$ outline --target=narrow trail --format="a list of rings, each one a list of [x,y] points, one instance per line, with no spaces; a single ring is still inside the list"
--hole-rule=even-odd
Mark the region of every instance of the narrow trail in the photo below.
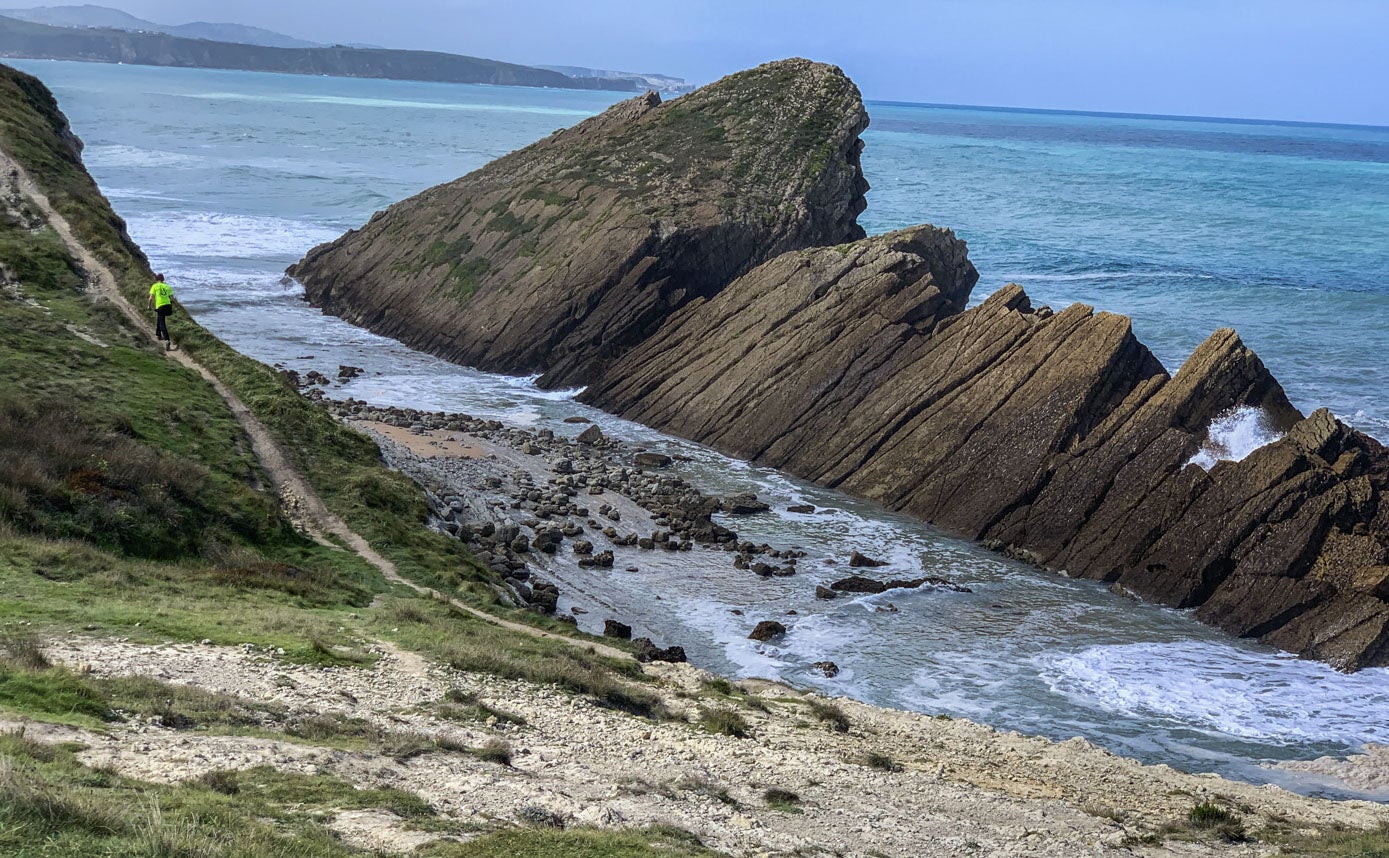
[[[400,584],[496,626],[535,637],[594,651],[602,656],[631,660],[633,654],[595,642],[582,641],[499,618],[432,588],[405,579],[393,563],[374,549],[368,542],[328,508],[286,456],[262,422],[215,374],[180,349],[165,353],[171,359],[201,376],[222,398],[252,443],[253,452],[277,489],[283,505],[299,513],[300,522],[311,537],[331,546],[330,537],[334,537],[373,566],[389,581]],[[121,294],[115,274],[75,237],[70,225],[27,173],[7,152],[0,148],[0,170],[15,178],[18,189],[41,211],[82,270],[90,293],[113,304],[144,336],[155,339],[152,322]]]

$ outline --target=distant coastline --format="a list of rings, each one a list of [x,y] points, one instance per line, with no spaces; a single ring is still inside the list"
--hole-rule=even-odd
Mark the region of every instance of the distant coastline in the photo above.
[[[451,83],[474,83],[588,90],[635,92],[644,87],[629,79],[567,76],[559,72],[487,59],[439,52],[346,47],[287,48],[186,38],[157,32],[135,32],[115,29],[55,27],[0,16],[0,57],[63,60],[167,67],[198,68]]]

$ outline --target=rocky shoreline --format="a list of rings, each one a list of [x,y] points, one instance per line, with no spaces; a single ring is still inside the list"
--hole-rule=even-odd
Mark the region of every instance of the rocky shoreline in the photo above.
[[[712,498],[667,470],[674,457],[607,437],[595,424],[570,438],[546,429],[533,431],[467,415],[371,405],[354,399],[331,400],[311,384],[308,390],[327,409],[377,440],[386,462],[423,486],[431,513],[431,526],[460,540],[503,581],[505,601],[577,625],[575,614],[560,609],[561,590],[549,577],[550,570],[561,568],[620,568],[636,574],[649,553],[697,552],[702,563],[727,567],[730,573],[787,578],[794,576],[805,551],[740,540],[736,532],[713,520],[720,513],[731,521],[769,509],[752,492]],[[817,599],[927,587],[969,592],[942,577],[882,580],[852,574],[827,586],[815,585]],[[659,647],[648,639],[637,638],[641,660],[684,661],[684,650],[678,645]],[[626,617],[609,617],[592,631],[616,637],[631,636]],[[852,549],[846,549],[845,563],[854,573],[882,564]],[[824,662],[821,672],[838,671],[832,662]],[[769,637],[754,628],[753,640]]]
[[[365,787],[394,787],[420,796],[445,820],[473,831],[518,823],[617,829],[665,824],[694,833],[708,846],[741,856],[841,855],[853,857],[988,854],[1008,858],[1271,856],[1278,847],[1183,827],[1193,805],[1222,807],[1243,832],[1314,830],[1337,825],[1370,828],[1389,822],[1385,806],[1367,801],[1333,801],[1130,761],[1078,739],[1057,743],[975,724],[823,697],[767,682],[724,683],[688,665],[648,665],[651,684],[671,714],[661,722],[631,717],[555,688],[450,669],[381,641],[370,646],[380,656],[371,667],[339,668],[292,664],[255,649],[189,644],[148,645],[71,636],[47,647],[50,659],[96,676],[148,676],[273,708],[280,714],[257,735],[228,735],[139,720],[113,722],[100,731],[39,723],[0,723],[41,742],[79,742],[82,761],[145,780],[176,784],[219,772],[271,767],[278,771],[339,777]],[[397,855],[437,838],[471,836],[423,831],[384,809],[341,813],[326,822],[352,844]],[[425,750],[408,756],[370,749],[346,750],[280,734],[286,724],[325,718],[369,723],[394,735],[413,737]],[[708,732],[691,723],[710,709],[737,713],[747,728],[742,737]],[[449,714],[448,695],[463,696],[507,717],[460,721]],[[510,762],[501,765],[452,749],[505,742]],[[768,799],[773,794],[794,800],[794,812]]]
[[[1108,583],[1149,601],[1194,611],[1206,624],[1347,670],[1389,664],[1389,449],[1321,409],[1305,416],[1233,329],[1217,329],[1172,373],[1134,336],[1129,318],[1079,304],[1053,312],[1012,283],[969,308],[978,276],[963,242],[949,230],[925,224],[867,238],[855,220],[866,199],[859,159],[867,116],[856,90],[837,68],[791,59],[734,75],[670,104],[636,99],[448,184],[399,203],[290,268],[316,306],[432,353],[491,372],[538,374],[541,387],[584,387],[581,403],[871,501],[1050,569]],[[1254,413],[1276,439],[1237,461],[1221,454],[1217,426],[1244,413]]]

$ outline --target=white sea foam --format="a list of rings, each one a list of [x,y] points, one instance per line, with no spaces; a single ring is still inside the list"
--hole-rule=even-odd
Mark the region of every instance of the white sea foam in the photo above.
[[[1039,675],[1053,693],[1063,695],[1073,702],[1140,719],[1163,718],[1205,732],[1283,744],[1311,741],[1347,743],[1389,742],[1389,669],[1368,669],[1346,677],[1326,665],[1286,655],[1249,651],[1211,643],[1176,642],[1097,646],[1076,653],[1038,656]]]
[[[125,145],[95,145],[87,148],[84,152],[84,158],[91,165],[105,168],[109,167],[166,168],[188,168],[200,166],[206,163],[204,159],[194,156],[176,152]]]
[[[149,190],[103,186],[103,192],[107,198],[114,201],[127,200],[151,200],[181,202],[188,202],[188,200],[169,196],[163,193]]]
[[[337,238],[342,230],[315,224],[275,217],[260,217],[202,212],[168,212],[135,216],[127,219],[131,234],[153,257],[184,256],[205,259],[296,259],[313,246]]]
[[[1046,274],[1032,273],[1003,275],[1002,280],[1025,284],[1029,282],[1080,282],[1113,280],[1184,279],[1211,280],[1215,275],[1176,271],[1098,271],[1072,274]]]
[[[1262,409],[1248,406],[1237,406],[1216,418],[1209,427],[1207,439],[1201,449],[1187,464],[1195,464],[1209,471],[1218,461],[1240,461],[1259,448],[1278,440],[1283,436],[1273,426],[1269,417]]]
[[[212,92],[195,94],[186,97],[220,101],[230,101],[315,104],[473,112],[527,113],[532,114],[585,117],[595,115],[595,111],[544,106],[447,102],[340,96],[296,94],[261,95],[257,94]]]

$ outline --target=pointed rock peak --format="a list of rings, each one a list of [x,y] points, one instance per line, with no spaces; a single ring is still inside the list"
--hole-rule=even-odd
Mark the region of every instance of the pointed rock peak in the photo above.
[[[660,94],[655,91],[648,91],[642,95],[619,102],[600,114],[585,120],[572,127],[556,131],[544,144],[551,145],[558,143],[570,144],[581,138],[598,135],[631,124],[663,103]]]
[[[850,248],[865,245],[880,245],[904,255],[904,264],[914,266],[924,262],[929,272],[929,279],[944,298],[951,314],[961,312],[978,280],[978,272],[968,258],[968,250],[965,242],[957,238],[952,230],[931,225],[918,225],[845,246]]]
[[[1344,441],[1349,434],[1349,430],[1337,420],[1328,408],[1320,408],[1304,419],[1298,422],[1288,431],[1285,441],[1296,446],[1306,452],[1330,462],[1335,460]]]
[[[1024,313],[1031,313],[1033,309],[1029,297],[1022,286],[1016,283],[1009,283],[988,297],[980,306],[981,311],[1002,312],[1014,311]]]
[[[1245,345],[1232,328],[1221,328],[1212,333],[1190,356],[1163,392],[1163,398],[1173,407],[1173,424],[1192,432],[1202,432],[1217,417],[1239,407],[1257,408],[1264,412],[1275,430],[1283,433],[1303,417],[1289,401],[1283,389],[1254,352]]]

